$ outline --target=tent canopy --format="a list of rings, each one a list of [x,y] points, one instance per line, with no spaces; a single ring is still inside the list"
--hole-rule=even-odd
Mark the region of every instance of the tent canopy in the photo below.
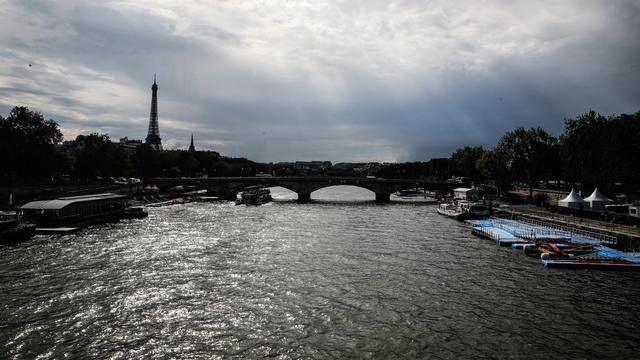
[[[564,198],[558,201],[560,202],[567,203],[584,203],[585,201],[578,195],[577,194],[573,188],[570,193]]]
[[[581,209],[588,203],[582,199],[575,191],[573,188],[570,193],[564,198],[558,201],[558,206],[562,207],[575,208],[579,208]]]
[[[612,202],[612,200],[608,198],[600,192],[598,188],[596,187],[592,194],[588,197],[583,200],[590,202],[597,201],[608,202]]]

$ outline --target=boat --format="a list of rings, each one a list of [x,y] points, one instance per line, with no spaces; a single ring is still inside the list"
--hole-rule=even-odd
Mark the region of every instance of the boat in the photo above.
[[[483,204],[466,201],[446,201],[438,204],[436,210],[439,214],[447,216],[461,221],[465,220],[484,219],[490,215],[490,209]]]
[[[125,209],[121,217],[121,218],[126,219],[139,219],[147,217],[149,215],[144,206],[138,205],[134,205],[136,206],[130,206]]]
[[[405,197],[403,198],[414,197],[425,197],[426,199],[426,192],[418,188],[414,188],[410,189],[405,189],[397,191],[393,194],[399,197]]]
[[[15,243],[27,240],[33,237],[35,234],[36,225],[24,222],[19,213],[13,212],[0,212],[0,244],[8,244]]]
[[[253,186],[245,188],[242,192],[240,199],[236,200],[236,205],[244,204],[247,205],[260,205],[272,201],[272,198],[270,194],[270,190],[266,188],[259,186]]]
[[[67,197],[50,200],[42,200],[29,202],[21,207],[21,212],[25,220],[36,224],[37,228],[77,227],[120,219],[126,209],[127,196],[110,193],[104,193],[102,194],[97,194]]]
[[[442,202],[440,203],[439,203],[436,209],[437,212],[442,215],[457,219],[462,213],[458,206],[455,202]]]
[[[557,259],[543,259],[542,261],[545,267],[552,268],[584,269],[611,270],[621,270],[640,271],[640,262],[627,260],[623,258],[597,257],[586,258],[576,257],[577,258]]]
[[[597,252],[598,250],[595,245],[584,243],[561,243],[549,241],[539,241],[541,242],[529,243],[521,247],[514,245],[513,248],[523,250],[525,255],[535,257],[540,257],[545,259],[568,258],[576,256],[587,255]]]

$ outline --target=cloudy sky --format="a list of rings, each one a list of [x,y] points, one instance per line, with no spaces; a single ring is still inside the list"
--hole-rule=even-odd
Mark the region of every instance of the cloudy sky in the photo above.
[[[0,114],[7,115],[11,107],[22,104],[58,121],[66,138],[93,132],[108,133],[113,140],[125,136],[143,140],[147,131],[153,75],[158,75],[160,132],[165,148],[186,148],[192,132],[198,149],[212,149],[230,156],[240,156],[259,161],[321,160],[342,161],[411,161],[446,156],[462,145],[492,146],[504,132],[519,126],[541,126],[557,136],[563,129],[563,120],[593,109],[604,114],[637,112],[640,108],[640,3],[636,0],[591,1],[587,0],[539,1],[358,0],[152,1],[0,0]]]

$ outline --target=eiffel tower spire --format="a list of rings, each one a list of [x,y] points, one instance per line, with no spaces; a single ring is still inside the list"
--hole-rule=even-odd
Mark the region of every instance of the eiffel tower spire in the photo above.
[[[152,96],[148,134],[146,138],[146,143],[151,145],[155,150],[162,150],[161,139],[159,133],[158,117],[157,102],[157,95],[158,87],[156,83],[156,76],[154,73],[154,82],[152,86]]]
[[[193,133],[191,136],[191,140],[190,145],[188,151],[191,152],[195,152],[195,150],[193,138]]]

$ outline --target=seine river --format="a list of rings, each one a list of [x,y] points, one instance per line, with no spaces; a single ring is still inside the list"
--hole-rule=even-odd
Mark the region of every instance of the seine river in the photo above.
[[[257,207],[236,206],[231,203],[194,203],[149,209],[150,217],[91,227],[69,236],[40,236],[16,246],[0,247],[0,359],[115,358],[376,358],[559,358],[638,358],[640,338],[640,273],[548,270],[538,261],[472,236],[467,225],[436,215],[433,205],[407,202],[382,205],[372,203],[373,193],[352,187],[337,187],[314,192],[312,204],[296,204],[295,194],[275,189],[278,201]]]

